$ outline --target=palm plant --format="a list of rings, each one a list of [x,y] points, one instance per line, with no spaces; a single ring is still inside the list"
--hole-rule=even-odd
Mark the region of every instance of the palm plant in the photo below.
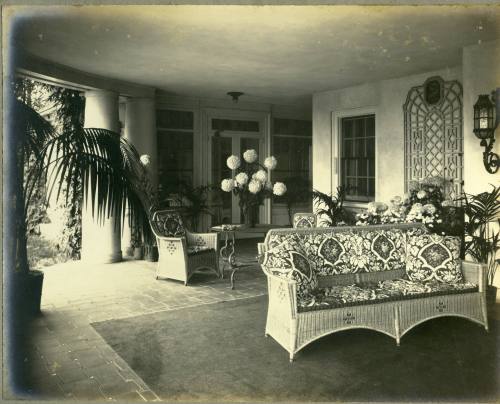
[[[332,193],[328,194],[321,192],[317,190],[313,190],[312,197],[313,195],[314,206],[317,208],[316,213],[320,216],[327,216],[321,219],[321,224],[330,227],[340,225],[338,224],[349,222],[350,218],[348,213],[343,205],[345,200],[346,192],[345,188],[339,185],[336,190],[336,196]]]
[[[462,198],[464,212],[468,220],[464,223],[465,235],[465,254],[469,254],[476,261],[487,265],[487,275],[488,285],[492,285],[494,277],[500,261],[497,257],[497,254],[500,249],[500,234],[498,227],[500,224],[500,186],[492,186],[491,192],[484,192],[477,195],[464,194]],[[497,229],[493,229],[496,225]]]
[[[12,103],[11,147],[15,153],[9,166],[13,185],[9,190],[16,220],[14,229],[15,255],[14,260],[16,273],[28,275],[30,271],[27,260],[26,239],[26,223],[27,207],[40,179],[47,179],[48,199],[54,191],[57,198],[61,196],[64,189],[69,188],[80,179],[85,194],[90,196],[91,209],[93,216],[99,221],[112,214],[123,222],[125,218],[125,207],[128,207],[130,224],[141,227],[146,238],[151,236],[147,213],[151,204],[144,192],[140,179],[144,177],[145,170],[134,147],[116,133],[103,129],[90,129],[76,128],[75,130],[58,133],[35,111],[23,103],[14,99]],[[30,170],[24,182],[24,160],[32,154],[36,156],[36,163]],[[67,199],[69,193],[64,193]]]

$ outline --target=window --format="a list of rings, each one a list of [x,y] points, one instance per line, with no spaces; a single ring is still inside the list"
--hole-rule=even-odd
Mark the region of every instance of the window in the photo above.
[[[311,170],[312,126],[310,121],[290,119],[275,118],[273,123],[272,154],[278,159],[278,165],[272,175],[273,182],[280,181],[285,183],[290,192],[289,194],[294,194],[297,202],[310,203],[310,196],[302,190],[311,191]]]
[[[165,196],[171,193],[175,193],[179,183],[184,183],[193,184],[193,153],[194,131],[194,117],[193,112],[189,111],[165,110],[157,110],[158,161],[158,169],[159,187],[161,195]]]
[[[341,185],[346,188],[346,199],[352,201],[366,202],[374,200],[375,194],[375,115],[363,115],[365,116],[347,117],[341,119]]]

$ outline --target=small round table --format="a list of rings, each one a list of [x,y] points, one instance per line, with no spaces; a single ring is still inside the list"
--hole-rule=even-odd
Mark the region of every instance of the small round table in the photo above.
[[[246,229],[246,225],[242,224],[223,224],[225,225],[212,226],[210,230],[221,234],[224,238],[224,245],[220,248],[219,254],[224,266],[228,265],[231,272],[230,280],[231,284],[231,289],[234,289],[234,276],[236,271],[243,267],[253,265],[250,263],[237,262],[235,256],[235,233],[240,230]],[[224,272],[224,267],[222,270],[222,279]]]

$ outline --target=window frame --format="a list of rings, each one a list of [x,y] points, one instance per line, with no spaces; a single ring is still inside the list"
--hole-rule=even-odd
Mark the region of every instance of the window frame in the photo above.
[[[273,123],[273,127],[271,131],[270,142],[271,149],[274,156],[274,138],[284,138],[307,139],[311,142],[309,150],[309,154],[308,179],[310,182],[312,188],[313,184],[313,175],[312,171],[313,165],[313,148],[312,119],[308,119],[304,118],[302,119],[287,117],[277,116],[272,117]],[[274,129],[274,119],[293,120],[308,122],[311,124],[311,133],[308,135],[290,134],[280,133],[276,133]],[[277,202],[273,200],[273,206],[280,207],[286,206],[286,203],[282,202]],[[308,204],[304,203],[300,204],[305,206]],[[278,160],[279,165],[279,159],[277,156]],[[273,183],[275,180],[273,178]]]
[[[375,172],[375,194],[372,200],[363,200],[347,199],[343,205],[347,207],[358,208],[365,208],[369,202],[377,200],[380,187],[379,180],[377,162],[379,138],[380,128],[379,116],[377,107],[369,106],[369,107],[346,109],[332,112],[332,166],[331,168],[332,176],[331,180],[332,186],[331,188],[335,194],[336,187],[341,185],[342,181],[342,169],[341,165],[342,157],[342,118],[352,118],[373,115],[375,120],[375,152],[374,156]]]

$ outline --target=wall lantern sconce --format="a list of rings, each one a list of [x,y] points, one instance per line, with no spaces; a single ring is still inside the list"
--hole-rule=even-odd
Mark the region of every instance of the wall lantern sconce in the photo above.
[[[474,127],[473,131],[477,138],[481,140],[480,145],[485,148],[483,155],[483,162],[486,170],[491,174],[493,174],[497,172],[500,166],[500,160],[499,156],[491,151],[495,140],[495,130],[498,123],[495,109],[496,107],[495,93],[493,93],[491,97],[487,95],[480,95],[477,101],[474,105]]]
[[[243,92],[233,91],[229,92],[228,91],[227,95],[231,96],[234,103],[237,103],[240,96],[245,94]]]

